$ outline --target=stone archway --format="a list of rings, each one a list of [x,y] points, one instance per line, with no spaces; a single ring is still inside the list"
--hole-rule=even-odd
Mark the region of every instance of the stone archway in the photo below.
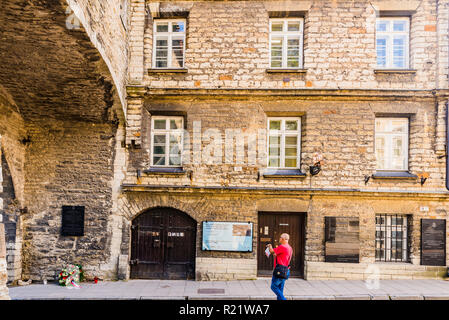
[[[1,220],[4,225],[5,237],[5,243],[7,248],[6,253],[8,280],[8,282],[13,282],[20,279],[22,270],[21,265],[21,238],[22,236],[20,218],[20,210],[18,201],[16,196],[12,174],[4,153],[0,149],[0,202],[2,202],[0,209]]]
[[[197,222],[187,214],[177,209],[166,207],[157,207],[146,211],[139,215],[132,221],[131,232],[131,244],[130,277],[133,279],[195,279],[196,240]]]

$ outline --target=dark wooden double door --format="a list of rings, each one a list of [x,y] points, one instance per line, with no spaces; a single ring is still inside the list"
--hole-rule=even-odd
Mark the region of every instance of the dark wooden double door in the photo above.
[[[197,223],[186,214],[178,210],[170,208],[155,208],[140,215],[133,221],[131,229],[131,237],[132,243],[130,264],[131,270],[130,278],[134,279],[194,279],[195,275],[195,261],[196,237]]]
[[[304,259],[305,237],[305,213],[290,213],[262,212],[259,213],[258,232],[258,276],[272,276],[274,264],[273,258],[272,254],[268,259],[265,254],[266,244],[271,243],[275,247],[280,245],[279,240],[281,234],[286,233],[290,235],[289,243],[293,250],[293,255],[291,261],[291,277],[304,277]]]

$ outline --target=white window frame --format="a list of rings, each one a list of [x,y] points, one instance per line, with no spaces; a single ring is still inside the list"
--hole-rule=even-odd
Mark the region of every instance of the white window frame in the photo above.
[[[303,44],[304,32],[304,18],[274,18],[269,20],[269,69],[292,69],[294,70],[303,68],[304,52]],[[299,63],[298,67],[287,67],[288,61],[287,57],[288,49],[288,38],[293,36],[299,36],[300,41],[299,54]],[[282,60],[282,67],[272,67],[272,57],[271,53],[272,49],[272,37],[283,37]],[[272,31],[272,22],[283,22],[283,30],[288,30],[288,22],[293,22],[298,21],[300,24],[300,31]]]
[[[408,171],[409,155],[409,128],[410,122],[409,118],[403,117],[392,118],[382,117],[375,117],[375,149],[374,149],[376,156],[376,171],[395,171],[399,172]],[[393,138],[398,136],[402,136],[403,140],[402,151],[404,155],[404,169],[396,169],[392,168],[393,150]],[[385,148],[384,152],[385,156],[385,168],[381,169],[377,167],[377,149],[376,142],[378,137],[385,137]],[[402,120],[407,122],[406,127],[406,133],[393,133],[391,130],[391,125],[392,121],[397,121]],[[376,124],[378,120],[388,121],[387,128],[390,128],[390,131],[379,131]]]
[[[184,117],[180,116],[153,116],[151,119],[151,167],[164,167],[177,168],[182,167],[183,161],[184,135]],[[155,144],[154,139],[154,135],[160,135],[165,134],[165,165],[154,165],[154,146]],[[181,138],[180,149],[180,165],[169,165],[170,155],[170,134],[174,134],[172,133],[180,134]],[[156,129],[154,124],[155,120],[166,120],[166,129]],[[181,128],[177,129],[170,129],[170,120],[182,120]]]
[[[381,17],[376,19],[376,24],[375,28],[376,32],[376,40],[375,44],[376,48],[376,69],[410,69],[410,23],[411,19],[408,17]],[[405,64],[403,68],[398,67],[393,65],[393,40],[395,35],[400,35],[405,36],[406,41],[405,46]],[[386,65],[382,66],[377,64],[377,51],[378,47],[377,42],[379,36],[383,36],[387,37],[386,46]],[[394,21],[406,21],[406,30],[402,31],[393,31],[393,25]],[[381,21],[389,21],[388,27],[386,31],[377,31],[377,24]]]
[[[301,117],[269,117],[267,120],[267,133],[268,131],[267,140],[267,168],[274,169],[300,169],[301,163],[301,134],[302,136],[301,127]],[[297,167],[285,167],[285,136],[297,136],[297,154],[296,158],[297,162]],[[278,135],[281,137],[280,154],[280,166],[276,167],[270,166],[270,156],[269,152],[270,146],[270,135]],[[298,121],[298,127],[297,131],[289,131],[285,130],[285,121]],[[270,121],[281,121],[281,130],[270,130]]]
[[[153,25],[153,49],[152,62],[153,68],[158,69],[185,69],[185,62],[186,40],[186,32],[187,24],[185,19],[155,19]],[[157,67],[156,65],[157,37],[167,37],[167,67]],[[171,65],[172,61],[172,38],[178,38],[182,37],[183,41],[183,62],[181,67]],[[171,32],[173,23],[178,23],[180,22],[184,23],[184,32]],[[161,24],[165,24],[168,23],[168,32],[157,32],[157,26]]]

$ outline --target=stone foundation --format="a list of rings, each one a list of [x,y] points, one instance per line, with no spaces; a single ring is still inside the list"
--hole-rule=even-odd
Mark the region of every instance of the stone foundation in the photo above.
[[[358,264],[348,263],[336,263],[314,262],[308,262],[306,265],[306,280],[353,280],[388,280],[411,279],[441,279],[445,277],[446,273],[446,267],[430,266],[417,265],[405,263],[362,263]]]
[[[247,280],[256,279],[257,263],[257,259],[238,259],[216,258],[200,258],[196,257],[196,281],[205,280]]]

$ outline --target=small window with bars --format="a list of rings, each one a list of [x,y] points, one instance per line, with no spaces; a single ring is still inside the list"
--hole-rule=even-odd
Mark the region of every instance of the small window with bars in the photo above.
[[[406,215],[391,215],[381,214],[376,216],[376,233],[375,256],[375,261],[396,262],[409,262],[409,253],[410,249],[409,242],[409,225],[412,218]]]

